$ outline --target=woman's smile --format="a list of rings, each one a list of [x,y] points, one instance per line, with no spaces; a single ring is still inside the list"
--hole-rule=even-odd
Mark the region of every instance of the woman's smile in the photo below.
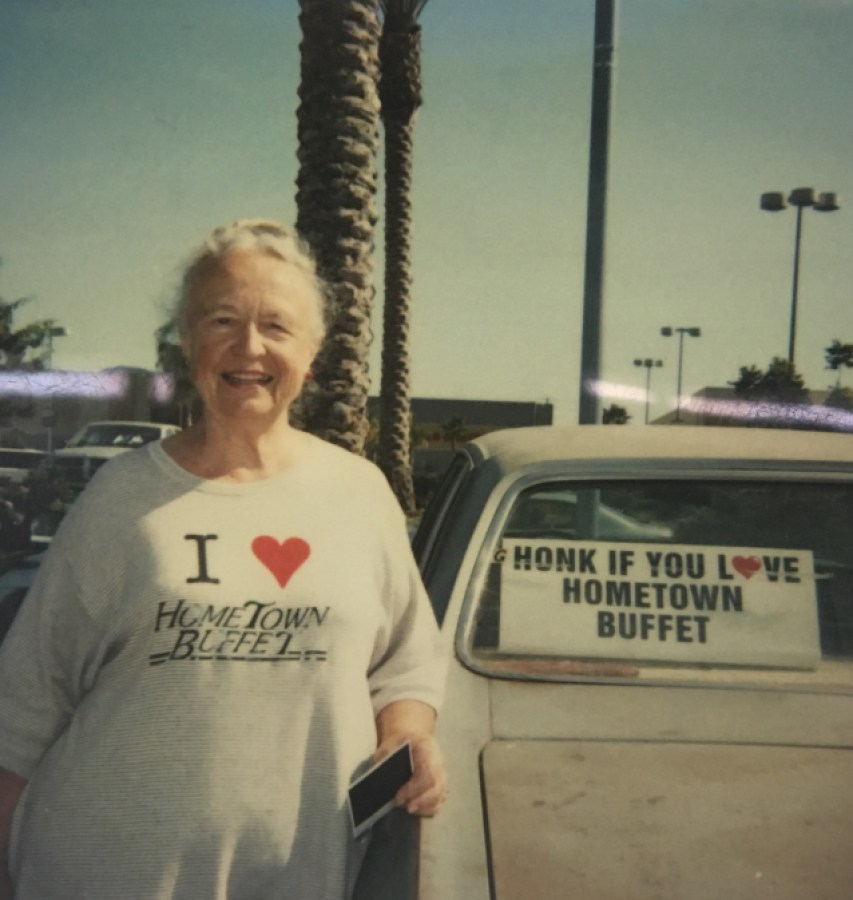
[[[222,373],[222,378],[229,384],[233,386],[258,385],[265,385],[270,384],[273,380],[273,376],[262,372],[231,371]]]

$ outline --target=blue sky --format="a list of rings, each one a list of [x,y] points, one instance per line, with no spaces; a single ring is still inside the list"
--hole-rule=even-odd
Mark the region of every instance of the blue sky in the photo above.
[[[853,342],[853,220],[849,208],[853,123],[847,91],[853,80],[853,0],[622,0],[619,17],[604,306],[603,378],[612,388],[603,403],[621,402],[642,422],[645,372],[633,366],[635,356],[663,359],[652,379],[652,415],[672,407],[676,378],[677,341],[659,336],[661,325],[701,326],[704,336],[685,345],[684,387],[687,392],[735,379],[739,365],[764,364],[787,349],[795,214],[759,212],[760,192],[806,186],[838,192],[843,208],[834,214],[804,213],[797,359],[810,387],[823,388],[834,379],[823,367],[823,349],[834,338]],[[7,298],[31,294],[30,316],[58,318],[71,332],[56,343],[55,366],[78,369],[154,364],[153,334],[187,251],[212,226],[246,215],[294,219],[299,26],[296,0],[153,0],[143,5],[121,0],[0,0],[0,257],[0,293]],[[554,401],[559,421],[576,418],[582,299],[593,1],[431,0],[422,13],[424,104],[416,123],[414,391],[423,396]],[[371,372],[378,383],[378,315]],[[377,255],[377,313],[381,302],[381,254]]]

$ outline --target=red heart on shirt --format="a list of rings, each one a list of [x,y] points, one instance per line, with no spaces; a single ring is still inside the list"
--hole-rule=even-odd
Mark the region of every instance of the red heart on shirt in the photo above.
[[[761,562],[757,557],[753,556],[746,557],[740,556],[735,556],[732,560],[732,564],[735,570],[744,577],[748,579],[752,577],[761,567]]]
[[[300,538],[289,538],[279,542],[274,536],[257,536],[252,543],[252,550],[259,561],[273,574],[280,586],[284,588],[294,574],[308,558],[310,554],[310,546],[306,541]]]

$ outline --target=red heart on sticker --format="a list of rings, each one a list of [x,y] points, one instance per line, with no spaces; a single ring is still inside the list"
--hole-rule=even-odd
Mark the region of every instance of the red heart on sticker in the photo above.
[[[273,574],[280,586],[284,588],[294,574],[308,558],[310,554],[310,546],[306,541],[300,538],[289,538],[281,542],[271,536],[257,536],[252,543],[252,550],[260,562]]]
[[[732,564],[735,570],[744,577],[748,579],[752,577],[761,567],[761,562],[757,557],[753,556],[746,557],[740,556],[735,556],[732,560]]]

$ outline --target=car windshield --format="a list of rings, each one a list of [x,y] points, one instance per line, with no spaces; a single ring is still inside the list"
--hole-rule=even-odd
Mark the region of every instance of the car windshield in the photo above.
[[[156,427],[133,425],[125,425],[114,423],[101,424],[88,426],[81,434],[69,442],[69,447],[88,447],[93,446],[116,447],[136,447],[155,440],[160,436],[160,431]]]
[[[522,671],[563,671],[600,672],[637,676],[655,671],[779,672],[784,671],[820,680],[834,661],[853,660],[853,485],[838,483],[658,480],[587,483],[546,482],[517,493],[489,552],[469,627],[469,652],[479,666]]]

